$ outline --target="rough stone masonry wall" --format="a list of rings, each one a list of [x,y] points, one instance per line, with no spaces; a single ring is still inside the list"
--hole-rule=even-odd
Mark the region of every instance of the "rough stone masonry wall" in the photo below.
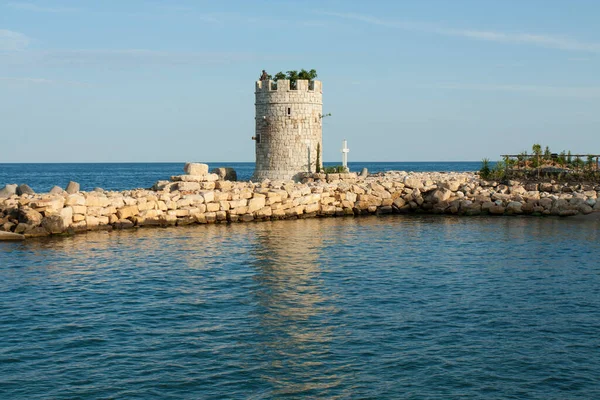
[[[600,190],[600,186],[582,184],[526,183],[512,181],[507,185],[481,180],[475,173],[419,173],[392,172],[364,178],[351,174],[327,176],[326,182],[295,183],[291,181],[267,181],[262,183],[219,181],[214,182],[214,189],[185,190],[185,181],[158,191],[138,189],[119,192],[90,192],[12,195],[0,200],[0,231],[11,232],[5,235],[21,234],[30,237],[105,229],[124,229],[137,227],[263,221],[300,218],[420,212],[424,213],[466,215],[520,215],[524,214],[566,216],[600,212],[600,204],[597,200]]]
[[[297,89],[290,90],[290,80],[278,80],[277,88],[273,91],[273,81],[256,81],[256,136],[256,167],[252,181],[261,181],[265,179],[278,180],[293,179],[300,172],[315,171],[317,156],[317,143],[322,148],[322,85],[320,81],[315,81],[311,84],[306,80],[297,80]],[[310,143],[310,168],[308,164],[308,156],[307,143]]]

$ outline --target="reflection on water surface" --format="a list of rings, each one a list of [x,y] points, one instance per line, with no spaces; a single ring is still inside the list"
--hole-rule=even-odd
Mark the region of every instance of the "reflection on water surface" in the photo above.
[[[338,398],[466,397],[590,398],[599,397],[600,356],[597,351],[600,270],[597,261],[600,251],[598,223],[539,218],[459,218],[428,216],[391,216],[380,218],[321,219],[93,233],[64,238],[0,244],[0,398],[8,398],[214,398],[248,398],[315,397]]]

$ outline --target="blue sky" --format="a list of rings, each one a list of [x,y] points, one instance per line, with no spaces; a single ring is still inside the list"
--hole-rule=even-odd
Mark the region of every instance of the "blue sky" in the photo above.
[[[439,161],[497,159],[499,154],[529,151],[533,142],[582,153],[600,153],[600,2],[595,0],[413,1],[204,1],[198,0],[0,1],[0,162],[254,161],[254,83],[263,68],[270,72],[316,68],[324,88],[324,112],[333,114],[324,121],[324,161],[339,161],[341,140],[348,139],[350,161]]]

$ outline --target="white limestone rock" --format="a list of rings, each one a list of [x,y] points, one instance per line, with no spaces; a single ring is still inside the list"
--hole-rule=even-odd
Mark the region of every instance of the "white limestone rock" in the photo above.
[[[188,175],[204,175],[208,174],[209,168],[210,167],[206,164],[198,163],[186,163],[184,167],[184,172]]]
[[[199,191],[200,189],[200,183],[196,182],[178,182],[176,185],[176,190],[181,191],[190,192]]]
[[[49,194],[62,194],[64,191],[61,187],[57,186],[54,186],[49,192]]]
[[[11,195],[16,195],[18,185],[14,184],[7,184],[1,189],[0,190],[0,198],[7,198],[13,196]]]

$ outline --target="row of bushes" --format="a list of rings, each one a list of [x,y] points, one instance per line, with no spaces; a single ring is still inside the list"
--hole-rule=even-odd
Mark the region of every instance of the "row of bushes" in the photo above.
[[[539,143],[532,146],[532,153],[530,154],[524,151],[515,156],[504,156],[504,162],[508,168],[537,168],[549,166],[579,170],[580,169],[596,169],[596,156],[589,154],[583,159],[578,155],[573,155],[571,151],[563,151],[559,153],[553,153],[547,145],[542,152],[542,147]]]
[[[532,179],[549,178],[560,180],[571,180],[575,179],[600,180],[600,174],[597,163],[597,155],[587,155],[584,160],[578,155],[574,155],[569,151],[563,151],[560,153],[553,153],[547,145],[543,152],[541,144],[534,144],[532,147],[532,153],[529,154],[525,151],[515,156],[505,155],[502,161],[498,161],[492,166],[489,159],[483,159],[480,171],[480,176],[485,179],[494,179],[498,180],[512,178]]]
[[[273,76],[271,75],[267,75],[268,79],[276,82],[279,80],[286,80],[286,79],[290,81],[290,89],[297,89],[297,80],[303,80],[314,81],[317,77],[317,71],[314,69],[308,70],[302,69],[299,71],[295,70],[287,71],[285,74],[281,71],[277,73]]]

